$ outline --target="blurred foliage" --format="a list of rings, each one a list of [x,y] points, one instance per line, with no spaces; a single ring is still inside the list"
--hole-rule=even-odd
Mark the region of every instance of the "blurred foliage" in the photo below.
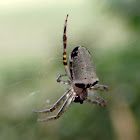
[[[29,8],[27,3],[16,5],[14,10],[10,6],[0,15],[2,20],[1,29],[2,34],[0,34],[1,50],[0,60],[1,64],[0,69],[0,135],[0,140],[16,140],[21,139],[61,140],[65,139],[88,140],[94,139],[101,140],[140,140],[140,93],[139,95],[140,87],[140,67],[139,63],[140,59],[140,45],[139,34],[140,20],[139,1],[131,0],[127,1],[113,0],[101,2],[95,0],[87,2],[76,2],[72,1],[67,3],[51,3],[46,2],[35,5],[34,1],[31,2],[33,5]],[[68,11],[70,14],[67,33],[68,39],[68,54],[78,44],[85,46],[90,51],[96,66],[97,74],[100,80],[100,84],[108,85],[110,89],[108,92],[103,92],[95,91],[99,94],[108,102],[108,106],[104,108],[85,102],[81,104],[72,103],[71,105],[61,118],[55,121],[44,123],[36,122],[37,118],[45,118],[46,116],[56,114],[58,110],[53,113],[40,115],[32,113],[33,109],[41,110],[49,107],[55,103],[66,90],[68,86],[60,84],[56,82],[56,77],[64,72],[62,61],[62,37],[64,20]]]
[[[117,0],[119,1],[115,0],[110,0],[110,8],[115,14],[116,12],[118,16],[118,14],[120,15],[127,20],[128,20],[131,25],[136,28],[140,28],[140,8],[139,10],[140,1],[136,0],[131,0],[125,1]]]

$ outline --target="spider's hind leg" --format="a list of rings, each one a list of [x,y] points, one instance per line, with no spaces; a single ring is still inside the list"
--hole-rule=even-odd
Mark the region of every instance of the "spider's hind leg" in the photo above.
[[[58,109],[59,104],[60,106],[64,100],[66,100],[71,92],[71,89],[70,89],[64,93],[58,101],[54,104],[52,108],[48,109],[46,109],[39,111],[33,110],[33,112],[38,113],[44,113],[53,112],[57,107]]]
[[[57,119],[62,116],[62,115],[67,109],[70,105],[74,98],[76,94],[75,92],[72,92],[68,98],[64,103],[56,116],[51,116],[44,119],[39,119],[37,120],[41,122],[53,120]]]
[[[70,79],[70,74],[67,64],[67,58],[66,60],[67,55],[66,50],[67,43],[67,39],[66,32],[67,26],[68,14],[65,21],[63,36],[63,64],[67,75]]]

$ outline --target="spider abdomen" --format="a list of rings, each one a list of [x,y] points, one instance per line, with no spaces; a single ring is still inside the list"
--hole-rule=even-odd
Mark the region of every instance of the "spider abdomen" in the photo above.
[[[95,67],[93,61],[89,52],[86,48],[82,46],[77,46],[79,47],[75,47],[71,53],[69,63],[70,72],[72,80],[75,85],[76,86],[80,88],[86,88],[91,87],[91,86],[96,84],[99,81],[97,75],[96,77]]]

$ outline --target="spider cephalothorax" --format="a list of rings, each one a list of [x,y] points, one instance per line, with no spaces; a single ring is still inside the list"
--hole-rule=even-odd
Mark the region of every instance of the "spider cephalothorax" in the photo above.
[[[45,109],[41,111],[35,111],[34,109],[34,112],[39,113],[46,113],[54,111],[60,105],[64,102],[64,103],[60,109],[56,116],[51,116],[44,119],[38,119],[38,121],[45,121],[54,120],[58,118],[64,113],[71,103],[72,102],[80,103],[81,104],[85,101],[89,102],[93,104],[97,104],[101,106],[106,106],[106,102],[104,99],[94,92],[93,97],[94,95],[95,100],[92,100],[88,99],[88,94],[90,94],[90,91],[93,90],[107,91],[108,89],[108,87],[104,85],[101,85],[97,84],[99,80],[96,74],[95,67],[93,61],[89,52],[86,48],[82,46],[78,46],[74,48],[70,55],[69,62],[69,69],[68,69],[66,57],[66,41],[67,43],[66,31],[68,15],[67,16],[65,22],[64,28],[63,39],[63,62],[66,73],[67,74],[60,74],[57,78],[57,82],[72,86],[71,87],[71,88],[65,92],[59,100],[49,109]],[[68,76],[70,80],[66,81],[61,80],[62,76],[63,78],[64,76]]]

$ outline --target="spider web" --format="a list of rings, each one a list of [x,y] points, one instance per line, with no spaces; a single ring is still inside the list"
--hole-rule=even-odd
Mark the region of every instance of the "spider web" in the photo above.
[[[52,57],[45,63],[41,64],[37,64],[24,66],[24,68],[20,68],[20,66],[18,66],[12,69],[3,71],[3,75],[1,81],[3,80],[3,86],[1,83],[1,88],[2,90],[0,95],[1,99],[1,110],[0,108],[1,115],[0,115],[3,120],[2,122],[1,120],[1,126],[0,128],[2,129],[1,134],[2,134],[0,138],[3,139],[9,139],[7,133],[14,137],[14,134],[16,131],[24,129],[25,124],[30,125],[26,123],[31,121],[31,123],[30,124],[34,122],[35,122],[34,125],[38,125],[36,121],[39,116],[38,114],[35,114],[31,111],[34,109],[42,109],[51,107],[53,105],[54,101],[57,96],[62,96],[58,89],[62,90],[56,83],[56,76],[57,72],[55,71],[56,69],[52,72],[47,67],[52,68],[52,64],[61,62],[58,58]],[[55,79],[52,79],[50,84],[48,77],[52,75],[54,74]],[[55,90],[58,92],[53,92]],[[49,93],[49,95],[47,91],[51,92]],[[52,91],[53,88],[54,90]]]

